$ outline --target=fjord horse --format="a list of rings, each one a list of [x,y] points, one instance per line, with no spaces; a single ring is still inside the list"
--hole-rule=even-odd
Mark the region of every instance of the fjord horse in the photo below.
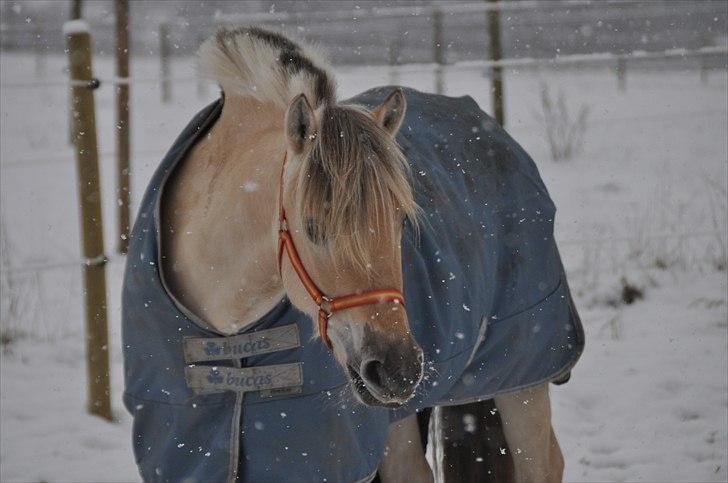
[[[423,348],[413,336],[404,295],[401,247],[405,222],[416,232],[422,214],[414,196],[409,163],[395,138],[404,121],[408,100],[401,89],[394,89],[388,97],[372,108],[337,102],[335,81],[326,63],[314,49],[282,35],[257,28],[222,29],[199,50],[201,69],[220,84],[224,100],[218,120],[192,147],[168,178],[159,210],[161,272],[167,286],[178,302],[223,336],[244,333],[285,298],[317,324],[319,339],[302,343],[328,345],[350,381],[351,392],[363,405],[395,409],[405,406],[415,396],[427,367]],[[494,395],[518,481],[561,481],[564,462],[551,425],[548,380],[534,386]],[[421,446],[421,429],[414,414],[391,423],[378,471],[381,482],[434,480]]]

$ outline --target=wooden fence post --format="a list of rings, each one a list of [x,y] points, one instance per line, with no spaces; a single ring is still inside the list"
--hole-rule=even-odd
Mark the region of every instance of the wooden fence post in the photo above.
[[[93,90],[98,84],[92,75],[90,35],[85,21],[68,21],[64,26],[68,55],[72,97],[72,110],[76,161],[78,197],[80,205],[80,214],[85,302],[87,364],[88,382],[88,411],[105,419],[112,420],[110,396],[107,315],[105,265],[106,260],[103,247],[103,234],[97,140],[95,122],[95,107]]]
[[[160,92],[162,102],[167,103],[171,100],[171,93],[169,59],[170,52],[168,39],[169,31],[168,25],[162,22],[159,26],[159,44],[160,66]]]
[[[432,16],[433,38],[433,59],[436,65],[435,68],[435,90],[437,94],[443,94],[445,86],[444,81],[445,48],[444,44],[443,25],[443,15],[441,9],[434,9]]]
[[[118,230],[117,249],[120,254],[126,254],[127,250],[130,227],[130,180],[129,99],[129,7],[128,0],[116,0],[115,4],[116,16],[116,77],[123,82],[116,85],[116,145],[117,167],[117,212]]]
[[[82,18],[82,10],[83,4],[82,0],[71,0],[69,20],[78,20]],[[68,130],[68,140],[69,144],[73,145],[74,141],[73,116],[72,115],[73,110],[71,102],[73,102],[69,97],[69,107]]]
[[[491,69],[491,100],[494,118],[498,124],[505,127],[504,108],[504,91],[502,72],[502,67],[494,65]],[[502,58],[502,52],[500,38],[500,13],[497,8],[493,8],[487,12],[489,41],[490,45],[489,52],[491,61],[500,61]],[[497,7],[499,0],[487,0],[495,7]]]

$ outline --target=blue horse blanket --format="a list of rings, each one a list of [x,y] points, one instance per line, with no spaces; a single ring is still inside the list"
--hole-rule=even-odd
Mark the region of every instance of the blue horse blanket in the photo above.
[[[412,166],[412,181],[416,199],[424,214],[417,239],[410,225],[404,227],[402,252],[406,309],[414,336],[424,350],[427,375],[416,395],[405,407],[395,410],[366,407],[343,395],[349,390],[344,372],[318,338],[312,341],[313,322],[284,299],[264,317],[237,336],[223,337],[180,305],[166,288],[160,272],[159,221],[161,191],[172,170],[220,115],[223,100],[210,105],[194,117],[175,142],[149,183],[132,233],[123,285],[122,328],[125,369],[124,403],[133,417],[133,450],[144,481],[303,481],[368,481],[373,478],[383,451],[388,425],[425,407],[466,403],[567,376],[584,348],[583,330],[572,300],[553,234],[555,208],[530,156],[469,97],[453,98],[406,89],[407,114],[397,139]],[[392,88],[375,88],[349,101],[371,107],[382,101]]]

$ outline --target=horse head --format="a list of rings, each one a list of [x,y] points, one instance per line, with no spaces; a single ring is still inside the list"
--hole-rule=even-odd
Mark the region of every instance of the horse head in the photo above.
[[[281,178],[281,221],[294,251],[286,258],[279,253],[283,285],[292,303],[301,310],[320,320],[322,335],[347,373],[355,393],[364,404],[398,407],[411,398],[422,377],[423,354],[412,336],[401,296],[380,297],[376,294],[401,293],[403,282],[400,247],[404,219],[416,222],[417,209],[407,176],[408,163],[394,139],[403,119],[407,103],[401,90],[397,90],[371,112],[358,106],[321,103],[314,109],[304,93],[293,100],[286,114],[285,128],[287,143],[286,166]],[[368,301],[335,312],[328,306],[344,295],[349,299],[370,296]],[[306,286],[306,277],[315,289]],[[316,290],[325,296],[317,298]]]

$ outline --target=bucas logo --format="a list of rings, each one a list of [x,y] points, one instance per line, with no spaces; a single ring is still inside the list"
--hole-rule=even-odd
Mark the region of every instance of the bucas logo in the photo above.
[[[230,386],[247,387],[261,387],[269,385],[272,383],[272,375],[248,376],[237,376],[233,374],[228,374],[226,380],[226,384]]]
[[[260,339],[248,341],[244,343],[234,344],[223,343],[222,345],[212,342],[207,342],[204,350],[206,354],[211,356],[218,355],[241,355],[254,353],[271,348],[271,342],[264,338],[260,338]]]
[[[273,381],[271,374],[261,375],[251,375],[247,376],[243,375],[236,375],[232,373],[229,373],[224,376],[216,369],[211,369],[207,377],[208,382],[215,385],[223,383],[228,386],[244,387],[249,388],[257,388],[271,385]]]
[[[218,384],[222,383],[224,379],[223,377],[218,370],[214,369],[211,369],[207,377],[208,382],[212,384]]]

